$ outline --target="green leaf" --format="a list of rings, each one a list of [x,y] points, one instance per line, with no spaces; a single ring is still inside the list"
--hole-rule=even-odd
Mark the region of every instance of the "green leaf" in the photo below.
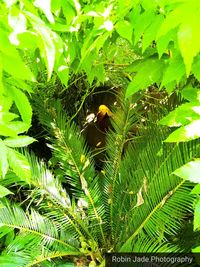
[[[186,69],[186,73],[188,77],[189,76],[193,60],[194,57],[196,56],[200,49],[200,40],[198,37],[200,24],[199,23],[199,16],[197,21],[193,21],[193,24],[190,20],[190,23],[186,23],[181,25],[178,32],[178,40],[181,53],[183,57]]]
[[[61,0],[62,2],[62,8],[65,18],[66,18],[67,26],[71,26],[72,22],[72,21],[76,15],[76,12],[74,8],[70,3],[69,1]]]
[[[13,147],[23,147],[27,146],[32,143],[36,141],[34,138],[28,136],[24,136],[23,135],[13,138],[8,138],[3,140],[5,141],[3,141],[6,146]]]
[[[8,161],[10,166],[15,174],[20,178],[28,183],[29,183],[31,176],[30,166],[28,161],[24,155],[13,149],[9,148],[7,148]]]
[[[53,71],[54,65],[56,52],[55,45],[53,40],[54,40],[56,34],[54,32],[54,36],[53,34],[48,28],[42,27],[35,25],[34,27],[35,29],[38,33],[40,37],[41,42],[40,45],[40,49],[42,53],[45,57],[45,60],[48,72],[48,80],[50,80]]]
[[[138,19],[135,21],[134,30],[134,44],[136,44],[139,40],[141,36],[144,32],[147,27],[153,22],[155,18],[155,14],[154,10],[150,9],[151,10],[147,10],[135,18]]]
[[[2,175],[3,179],[6,174],[8,170],[7,152],[7,149],[5,145],[1,139],[0,140],[0,175],[1,177]]]
[[[35,32],[28,31],[18,34],[18,37],[19,43],[18,47],[22,49],[35,50],[37,47],[37,34]]]
[[[127,71],[133,72],[137,72],[133,79],[134,80],[129,83],[126,93],[126,97],[128,97],[140,90],[144,89],[151,85],[151,84],[160,82],[165,64],[163,60],[158,60],[157,58],[151,57],[153,58],[148,58],[144,60],[140,60],[131,66],[127,68]]]
[[[5,55],[3,52],[2,55],[3,69],[10,74],[15,77],[20,79],[32,81],[32,82],[36,80],[35,79],[32,73],[22,60],[17,52],[16,52],[15,56],[11,56]],[[13,63],[14,61],[14,65]]]
[[[19,111],[23,121],[24,122],[30,125],[31,124],[32,114],[32,109],[28,99],[26,95],[20,90],[13,86],[10,86],[7,90],[9,94],[13,99]]]
[[[194,120],[199,119],[199,116],[195,111],[193,103],[185,103],[187,104],[183,104],[172,111],[166,116],[162,119],[161,119],[159,123],[162,125],[166,125],[170,127],[176,127],[187,124]],[[195,108],[198,110],[198,107],[200,110],[200,106],[199,106]]]
[[[48,72],[48,80],[49,80],[52,74],[54,66],[55,61],[56,51],[54,42],[54,38],[56,38],[56,33],[52,32],[51,29],[46,26],[43,21],[33,14],[29,12],[25,12],[27,16],[32,24],[35,31],[38,33],[39,37],[38,42],[39,40],[39,45],[41,54],[45,57],[44,58],[47,68]]]
[[[119,21],[116,25],[116,30],[120,36],[126,39],[132,44],[132,37],[133,31],[133,27],[130,23],[130,22],[126,20],[121,20],[123,21]]]
[[[194,103],[195,106],[195,104],[197,105],[199,101],[200,103],[200,89],[192,86],[190,85],[187,86],[182,89],[184,90],[181,90],[181,95],[186,99]]]
[[[164,73],[163,76],[161,87],[164,86],[173,81],[176,81],[177,85],[181,80],[182,78],[185,74],[185,68],[183,60],[181,56],[179,55],[175,56],[174,56],[169,60],[169,64]]]
[[[185,17],[188,16],[188,15],[183,5],[180,5],[167,15],[160,28],[158,32],[157,37],[156,39],[158,40],[161,36],[165,36],[169,31],[175,28],[181,24],[183,20],[184,15]]]
[[[0,186],[0,198],[2,198],[6,196],[6,195],[13,194],[12,192],[5,187],[1,185]]]
[[[13,32],[9,35],[9,39],[11,43],[15,45],[19,45],[18,34],[22,33],[26,31],[26,17],[15,7],[17,6],[13,6],[10,10],[9,14],[8,15],[8,22],[9,26],[13,29]]]
[[[197,247],[192,249],[192,252],[195,253],[200,253],[200,246]]]
[[[199,82],[200,80],[200,55],[199,55],[195,57],[194,62],[192,67],[192,71],[195,77]]]
[[[42,9],[42,10],[49,21],[50,23],[54,23],[54,18],[51,12],[51,0],[47,0],[43,1],[39,0],[35,0],[33,4],[38,8]]]
[[[193,194],[200,194],[200,184],[197,184],[193,189],[191,192]]]
[[[170,31],[164,35],[160,37],[157,41],[156,47],[159,55],[159,58],[161,58],[161,57],[167,50],[168,46],[171,40],[172,41],[176,39],[176,31],[174,30],[172,30]]]
[[[176,130],[171,134],[169,136],[165,141],[166,142],[183,142],[192,140],[196,139],[200,137],[200,120],[195,120],[186,126],[182,127],[177,130]]]
[[[0,112],[0,123],[6,123],[12,121],[14,119],[19,117],[19,116],[13,113],[9,112]]]
[[[155,40],[157,32],[159,28],[159,27],[164,19],[165,18],[161,15],[157,15],[159,16],[156,16],[154,20],[152,22],[146,29],[144,32],[142,43],[142,51],[144,52],[149,45],[150,45],[153,40]]]
[[[14,128],[13,130],[11,126],[10,128],[7,122],[7,124],[1,123],[0,124],[0,135],[5,136],[16,136],[17,134],[17,132]]]
[[[178,169],[177,169],[172,173],[186,180],[188,180],[195,183],[200,183],[200,159],[195,159],[195,160],[188,163],[184,165]]]
[[[196,204],[195,203],[194,216],[194,231],[196,230],[200,230],[200,198]]]

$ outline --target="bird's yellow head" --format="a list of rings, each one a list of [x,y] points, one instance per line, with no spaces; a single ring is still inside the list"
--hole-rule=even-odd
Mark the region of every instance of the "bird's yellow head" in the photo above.
[[[106,105],[105,105],[100,105],[98,109],[98,111],[97,115],[101,116],[99,117],[103,117],[107,114],[110,118],[113,114],[110,110]]]

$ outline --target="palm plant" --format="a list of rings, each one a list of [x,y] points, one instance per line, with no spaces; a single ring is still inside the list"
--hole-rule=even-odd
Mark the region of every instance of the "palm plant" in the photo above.
[[[22,186],[24,201],[17,203],[10,199],[3,198],[0,207],[0,237],[5,239],[5,245],[0,258],[0,266],[12,267],[29,266],[64,266],[92,266],[105,266],[104,252],[161,252],[184,251],[178,243],[174,244],[170,241],[180,230],[187,216],[191,212],[194,198],[190,193],[192,184],[183,180],[171,173],[200,153],[197,141],[180,144],[163,144],[162,142],[168,133],[166,129],[161,129],[153,123],[143,123],[136,134],[132,134],[133,125],[139,124],[140,116],[132,100],[126,100],[121,95],[119,105],[114,112],[111,130],[107,133],[106,152],[104,165],[101,171],[96,171],[93,156],[80,133],[80,129],[69,121],[59,102],[48,104],[43,103],[37,106],[40,121],[48,131],[49,135],[48,139],[53,155],[48,165],[39,161],[34,154],[24,151],[30,164],[31,172],[31,179],[24,181],[12,173],[7,174],[3,182],[11,189],[14,184]]]

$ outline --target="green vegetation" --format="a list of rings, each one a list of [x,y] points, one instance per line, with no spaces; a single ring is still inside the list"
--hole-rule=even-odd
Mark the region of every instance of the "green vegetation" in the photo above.
[[[96,1],[60,0],[2,0],[0,4],[0,251],[0,267],[41,266],[105,266],[105,252],[200,252],[200,184],[200,41],[199,37],[200,19],[200,3],[195,0],[129,0],[125,1],[117,0]]]

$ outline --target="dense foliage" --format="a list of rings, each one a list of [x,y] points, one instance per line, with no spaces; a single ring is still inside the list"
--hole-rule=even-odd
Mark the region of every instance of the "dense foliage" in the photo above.
[[[200,95],[199,91],[200,71],[200,42],[198,34],[200,19],[200,2],[195,0],[129,0],[125,1],[115,0],[100,1],[56,0],[36,1],[24,0],[5,0],[0,2],[0,196],[0,245],[1,249],[0,266],[105,266],[104,253],[113,251],[150,252],[200,252],[198,233],[200,229],[200,185],[200,153],[199,149],[200,125]],[[103,155],[103,164],[98,168],[96,150],[90,150],[84,138],[84,119],[93,96],[99,92],[106,96],[107,88],[115,89],[109,131],[105,133],[105,146],[100,151]],[[42,157],[34,147],[43,135],[46,144],[48,144],[50,156]],[[185,230],[195,237],[192,242],[188,242]],[[106,92],[102,93],[102,86]]]

